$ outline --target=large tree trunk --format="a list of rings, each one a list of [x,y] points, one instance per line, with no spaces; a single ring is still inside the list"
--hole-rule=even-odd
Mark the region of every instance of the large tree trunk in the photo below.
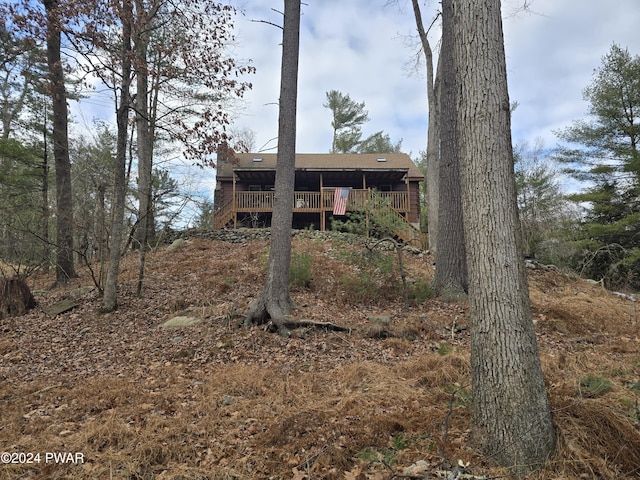
[[[417,28],[425,56],[427,79],[427,97],[429,110],[428,119],[426,162],[426,185],[429,246],[432,251],[437,251],[439,192],[440,126],[440,114],[438,96],[440,74],[436,72],[434,76],[433,65],[433,55],[423,23],[418,0],[412,0],[413,10]]]
[[[244,325],[250,326],[255,323],[262,323],[270,319],[277,326],[281,333],[286,333],[285,320],[290,311],[291,303],[289,292],[289,278],[291,251],[291,230],[293,211],[295,172],[296,122],[300,16],[301,0],[285,0],[282,59],[279,110],[278,147],[275,186],[274,207],[271,230],[271,244],[265,285],[261,295],[250,305]]]
[[[74,244],[73,237],[73,211],[71,185],[71,167],[68,146],[68,120],[67,101],[61,57],[61,28],[58,7],[58,0],[43,0],[46,12],[47,24],[47,60],[49,72],[53,114],[53,140],[56,180],[56,283],[64,283],[75,276],[73,257]]]
[[[442,0],[442,41],[439,61],[440,93],[440,142],[439,187],[437,243],[438,247],[435,254],[436,268],[433,288],[443,297],[453,299],[464,297],[468,286],[467,264],[465,246],[462,209],[456,104],[456,94],[452,0]]]
[[[524,475],[541,466],[554,451],[556,440],[539,359],[530,306],[517,209],[510,127],[510,105],[508,96],[500,0],[454,0],[456,82],[458,86],[458,125],[463,193],[464,220],[469,274],[473,403],[473,437],[486,454],[519,475]]]
[[[117,309],[117,288],[121,250],[124,228],[124,217],[126,189],[126,159],[128,124],[130,101],[131,68],[131,31],[132,11],[131,0],[123,0],[122,26],[123,30],[121,51],[122,71],[120,102],[116,114],[117,127],[116,150],[116,156],[114,174],[114,186],[111,219],[111,239],[109,257],[109,263],[105,285],[102,306],[102,311],[109,312]]]

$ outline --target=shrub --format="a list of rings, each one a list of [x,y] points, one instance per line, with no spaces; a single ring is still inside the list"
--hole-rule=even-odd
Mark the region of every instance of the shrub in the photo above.
[[[301,252],[293,251],[291,258],[289,281],[290,286],[293,286],[303,288],[309,288],[311,284],[312,272],[311,268],[312,264],[312,255],[307,252]]]
[[[580,391],[582,395],[593,398],[601,396],[610,391],[612,386],[611,382],[601,377],[593,376],[589,376],[581,379],[580,384]]]
[[[313,256],[308,252],[303,252],[292,250],[291,255],[289,278],[289,285],[292,287],[305,288],[309,288],[311,284],[312,274],[312,266]],[[269,250],[268,248],[265,253],[261,256],[260,261],[261,267],[265,272],[268,266]]]

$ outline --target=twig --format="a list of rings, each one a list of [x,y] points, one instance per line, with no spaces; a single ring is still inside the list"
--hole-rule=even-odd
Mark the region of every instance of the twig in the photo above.
[[[313,465],[318,459],[329,447],[325,445],[317,452],[306,459],[302,464],[298,465],[299,470],[304,468],[307,472],[307,475],[310,479],[310,470]]]
[[[42,393],[55,388],[63,387],[65,385],[63,384],[56,384],[58,385],[54,385],[47,387],[46,387],[37,391],[28,393],[22,395],[18,395],[11,397],[3,399],[0,399],[0,402],[8,402],[16,400],[20,398],[21,398]]]
[[[332,333],[348,345],[353,348],[354,347],[353,343],[346,339],[335,331],[332,331]]]

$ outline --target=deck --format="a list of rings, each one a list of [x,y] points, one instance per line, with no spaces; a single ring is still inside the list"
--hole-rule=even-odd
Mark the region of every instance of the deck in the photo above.
[[[294,200],[293,211],[301,213],[318,213],[332,211],[334,206],[334,189],[321,192],[298,191],[294,193]],[[236,212],[260,213],[273,211],[274,197],[274,192],[245,192],[235,192],[235,198],[232,207]],[[389,203],[392,208],[401,214],[409,211],[409,200],[407,192],[383,192],[375,194],[380,198]],[[347,205],[347,210],[362,209],[367,207],[372,200],[371,190],[350,189]]]

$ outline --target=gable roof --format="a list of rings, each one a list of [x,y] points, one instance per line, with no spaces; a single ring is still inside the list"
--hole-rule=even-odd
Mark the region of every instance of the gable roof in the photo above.
[[[315,171],[321,172],[326,171],[384,171],[401,170],[406,171],[409,178],[424,179],[423,175],[408,155],[404,153],[385,153],[383,154],[296,154],[295,164],[296,170]],[[235,160],[219,162],[217,166],[217,177],[231,177],[233,170],[275,170],[277,161],[277,154],[251,153],[236,154]]]

